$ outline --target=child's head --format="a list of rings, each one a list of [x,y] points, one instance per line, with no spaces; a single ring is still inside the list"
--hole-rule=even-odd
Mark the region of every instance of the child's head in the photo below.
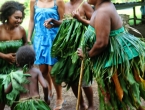
[[[27,46],[23,46],[19,48],[16,54],[16,59],[17,63],[20,67],[24,67],[26,64],[28,67],[28,68],[32,67],[34,63],[35,59],[35,52],[34,51],[30,46],[26,45]]]
[[[5,2],[1,7],[0,10],[0,21],[3,23],[9,22],[10,21],[10,17],[17,11],[20,11],[22,15],[22,20],[25,16],[25,12],[24,14],[25,6],[24,5],[16,1],[9,1]]]

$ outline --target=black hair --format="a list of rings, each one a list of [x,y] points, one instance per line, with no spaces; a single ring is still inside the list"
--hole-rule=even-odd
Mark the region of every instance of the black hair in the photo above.
[[[25,11],[25,6],[22,4],[18,2],[14,1],[9,1],[5,2],[1,7],[0,10],[0,21],[3,23],[7,22],[5,21],[9,19],[7,18],[12,15],[15,11],[21,11],[22,13],[22,18],[26,17],[25,16],[24,9]]]
[[[26,64],[28,68],[31,68],[33,66],[35,59],[35,53],[33,49],[31,49],[33,48],[28,45],[27,45],[20,47],[16,53],[16,60],[20,68],[21,66],[23,68]]]

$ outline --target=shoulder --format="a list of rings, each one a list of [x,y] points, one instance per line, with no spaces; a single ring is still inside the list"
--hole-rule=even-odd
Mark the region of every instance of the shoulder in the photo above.
[[[31,3],[32,1],[32,3],[37,1],[35,0],[30,0]]]
[[[0,24],[0,35],[2,31],[5,30],[4,25],[2,24]]]
[[[19,29],[24,31],[25,29],[21,26],[19,26]]]
[[[2,30],[4,25],[2,24],[0,24],[0,32]]]
[[[112,13],[116,10],[114,5],[111,3],[103,3],[100,7],[99,9],[98,7],[98,12],[101,12],[99,11],[104,12],[110,12],[108,13],[112,12]]]
[[[64,4],[64,1],[62,0],[56,0],[57,6],[60,6]]]
[[[91,7],[91,5],[86,2],[84,2],[83,5],[85,7]]]
[[[30,70],[34,72],[38,75],[42,75],[40,70],[38,68],[34,67]]]
[[[30,6],[34,6],[34,5],[36,2],[36,0],[30,0]]]
[[[84,2],[82,6],[85,11],[87,11],[94,12],[93,7],[89,4],[86,2]]]
[[[17,27],[19,28],[20,32],[25,33],[26,33],[25,29],[21,26]]]
[[[110,4],[112,3],[106,3],[102,4],[96,11],[97,11],[97,17],[101,16],[99,17],[105,17],[110,16],[111,13],[114,13],[114,9],[112,5]]]

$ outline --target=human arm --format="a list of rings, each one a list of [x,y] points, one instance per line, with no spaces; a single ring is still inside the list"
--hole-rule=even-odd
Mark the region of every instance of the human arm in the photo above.
[[[56,4],[58,8],[59,20],[55,20],[54,18],[50,18],[44,22],[44,26],[48,28],[55,27],[61,26],[59,25],[63,22],[62,21],[64,15],[65,9],[65,4],[63,0],[57,0],[56,3]],[[51,25],[51,23],[52,23],[52,24]]]
[[[41,85],[43,87],[44,95],[44,99],[45,101],[49,106],[50,102],[48,98],[48,86],[44,78],[43,77],[41,72],[40,71],[39,69],[38,72],[38,81]]]
[[[85,19],[79,15],[79,9],[75,11],[72,12],[73,17],[84,24],[87,25],[90,23],[90,19],[94,11],[92,7],[87,3],[84,3],[82,7],[84,11],[86,19]]]
[[[30,0],[30,16],[29,23],[28,32],[28,36],[27,40],[30,44],[31,42],[31,38],[33,33],[34,27],[34,8],[35,0]]]
[[[25,29],[21,27],[23,29],[21,29],[23,37],[22,36],[23,45],[26,45],[27,44],[27,40],[26,33]]]
[[[109,41],[109,36],[111,28],[111,20],[109,14],[106,14],[106,11],[99,10],[95,16],[95,18],[90,23],[95,29],[96,37],[96,41],[91,49],[88,53],[88,57],[90,57],[90,58],[100,54],[100,53],[105,50],[108,45]],[[77,51],[77,53],[80,58],[84,57],[83,54],[82,49],[79,48]]]
[[[11,82],[5,90],[4,89],[5,94],[7,94],[11,92],[12,90],[12,84]]]
[[[0,58],[4,59],[5,60],[11,64],[15,63],[16,59],[15,56],[17,55],[14,53],[9,53],[7,54],[0,52]]]

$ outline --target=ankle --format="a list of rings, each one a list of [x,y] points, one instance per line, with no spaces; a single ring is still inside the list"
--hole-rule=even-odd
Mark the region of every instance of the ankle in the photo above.
[[[88,108],[87,104],[83,103],[81,104],[80,105],[80,110],[87,110]]]
[[[145,108],[142,107],[142,106],[138,106],[140,107],[136,110],[145,110]]]
[[[89,106],[87,110],[95,110],[95,107],[93,106]]]

